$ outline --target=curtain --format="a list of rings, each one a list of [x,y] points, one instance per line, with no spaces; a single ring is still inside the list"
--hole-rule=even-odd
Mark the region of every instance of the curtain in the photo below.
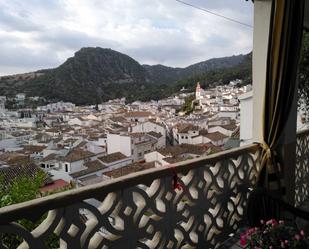
[[[264,118],[263,129],[264,141],[261,145],[263,149],[262,171],[259,177],[259,184],[271,188],[269,183],[275,179],[278,189],[281,193],[280,179],[282,176],[282,168],[288,166],[283,163],[280,156],[281,146],[280,141],[290,113],[295,93],[296,84],[297,70],[301,46],[305,0],[273,0],[272,4],[268,50],[267,59],[266,82],[266,89],[264,103]]]

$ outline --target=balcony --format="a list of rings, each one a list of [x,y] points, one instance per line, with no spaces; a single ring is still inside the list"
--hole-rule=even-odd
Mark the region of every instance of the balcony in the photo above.
[[[244,224],[244,217],[248,195],[252,187],[256,183],[261,151],[258,145],[251,145],[246,147],[219,153],[205,158],[188,161],[169,167],[155,168],[87,187],[73,190],[66,192],[3,208],[0,211],[0,233],[11,233],[22,237],[25,241],[19,248],[45,248],[44,243],[45,239],[53,233],[58,237],[62,248],[203,248],[212,248],[227,239],[228,235]],[[47,213],[49,214],[34,231],[29,231],[13,222],[22,219],[34,220],[39,219]],[[179,189],[174,189],[175,173],[178,177]]]
[[[151,169],[94,185],[6,207],[0,210],[0,233],[19,235],[25,241],[17,248],[46,248],[44,241],[52,234],[56,235],[62,248],[211,248],[215,248],[228,238],[228,236],[246,223],[246,205],[250,191],[254,186],[257,180],[257,174],[260,170],[261,148],[257,145],[251,145],[215,154],[204,158],[191,160],[168,167]],[[298,134],[297,141],[297,158],[295,190],[295,201],[298,206],[309,197],[309,167],[308,163],[309,155],[309,129]],[[31,221],[42,220],[37,228],[31,232],[15,222],[22,219],[26,219]],[[174,189],[175,173],[178,177],[179,189]],[[0,244],[0,249],[6,247]]]
[[[217,248],[233,233],[246,224],[246,209],[250,192],[256,185],[261,168],[262,156],[263,149],[257,143],[243,147],[222,152],[206,157],[183,162],[171,166],[151,169],[86,187],[72,190],[0,209],[0,239],[3,234],[11,234],[22,238],[18,249],[41,249],[48,248],[45,243],[51,236],[57,241],[60,248],[78,249],[103,248],[123,249],[144,248],[176,248]],[[263,106],[260,101],[265,97],[265,89],[270,88],[266,83],[266,64],[270,14],[271,0],[256,1],[255,39],[253,73],[253,81],[261,84],[255,84],[254,119],[253,131],[255,135],[254,140],[261,142]],[[282,146],[286,153],[284,158],[289,161],[296,154],[296,161],[287,167],[286,178],[290,178],[287,184],[289,197],[294,197],[293,203],[299,208],[309,197],[309,130],[299,132],[296,138],[296,144],[290,141]],[[295,141],[295,120],[291,119],[287,124],[288,129],[284,130],[285,138],[290,138],[294,134]],[[31,232],[17,222],[21,220],[26,222],[38,222],[38,226]],[[8,248],[4,241],[0,241],[0,248]],[[296,109],[290,113],[295,113]]]

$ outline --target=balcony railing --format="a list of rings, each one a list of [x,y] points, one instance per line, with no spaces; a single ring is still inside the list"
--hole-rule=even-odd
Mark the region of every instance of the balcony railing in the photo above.
[[[61,248],[117,248],[121,249],[148,248],[215,248],[233,232],[243,224],[244,220],[247,200],[250,190],[256,182],[258,172],[260,168],[261,151],[258,145],[251,145],[219,153],[206,157],[183,162],[172,166],[151,169],[86,187],[65,192],[23,203],[10,206],[0,209],[0,234],[11,234],[20,236],[25,241],[17,248],[27,248],[42,249],[47,248],[45,241],[52,233],[58,239]],[[30,231],[16,222],[22,219],[34,220],[43,220],[36,229]],[[181,189],[173,189],[176,172]],[[3,241],[0,241],[0,248],[6,248]]]
[[[300,132],[297,134],[296,153],[296,158],[295,179],[295,205],[297,206],[301,206],[309,197],[309,129]]]

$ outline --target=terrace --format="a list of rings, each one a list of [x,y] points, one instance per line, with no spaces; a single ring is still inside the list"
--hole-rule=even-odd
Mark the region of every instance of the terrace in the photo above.
[[[190,160],[165,167],[150,169],[93,185],[10,206],[0,209],[0,234],[13,234],[19,236],[25,240],[18,248],[47,249],[45,242],[52,234],[58,239],[60,248],[117,248],[121,249],[146,248],[218,248],[233,233],[246,224],[246,213],[249,195],[262,178],[266,154],[270,157],[280,150],[283,158],[283,180],[286,191],[285,198],[290,204],[300,207],[309,197],[309,130],[296,134],[296,94],[285,99],[286,90],[271,91],[273,86],[268,77],[270,68],[275,71],[280,61],[293,62],[290,74],[295,76],[294,68],[299,54],[299,44],[293,47],[295,54],[281,58],[277,61],[268,59],[277,55],[267,52],[272,48],[269,43],[275,44],[276,38],[287,41],[293,36],[296,41],[300,34],[296,32],[302,29],[302,23],[297,23],[297,17],[302,17],[301,10],[296,8],[301,5],[302,0],[289,7],[293,9],[284,19],[287,23],[282,24],[276,19],[281,11],[273,13],[271,6],[272,0],[255,0],[253,65],[254,111],[253,131],[255,144],[226,151],[202,158]],[[22,219],[33,221],[42,220],[35,230],[30,231],[16,222]],[[263,100],[267,103],[273,97],[284,98],[275,108],[264,109]],[[282,27],[289,26],[288,21],[293,21],[293,33],[290,29],[286,32],[274,32],[270,23]],[[280,124],[278,134],[265,134],[265,126],[272,130],[273,124]],[[296,77],[290,77],[289,81],[294,93],[297,88]],[[265,118],[273,109],[280,117],[273,119]],[[278,146],[274,147],[272,141],[274,137],[279,141]],[[6,248],[3,241],[0,241],[0,248]],[[289,5],[287,1],[274,1]],[[272,182],[266,182],[271,188]],[[292,53],[288,48],[285,53]],[[287,81],[284,77],[279,82]]]

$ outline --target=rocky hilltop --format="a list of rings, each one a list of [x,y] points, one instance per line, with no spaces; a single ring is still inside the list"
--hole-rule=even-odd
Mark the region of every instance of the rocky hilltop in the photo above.
[[[29,96],[43,96],[49,99],[69,101],[79,104],[97,103],[106,100],[123,96],[130,100],[141,99],[139,100],[157,99],[170,94],[177,89],[178,85],[189,80],[194,81],[196,77],[200,78],[209,72],[213,71],[233,69],[246,61],[249,55],[241,55],[207,60],[184,68],[175,68],[162,65],[142,65],[132,58],[122,53],[109,49],[97,47],[86,47],[77,51],[73,57],[67,59],[63,64],[56,68],[52,69],[41,70],[31,73],[8,76],[4,76],[0,78],[0,95],[12,95],[20,92],[24,92]]]

